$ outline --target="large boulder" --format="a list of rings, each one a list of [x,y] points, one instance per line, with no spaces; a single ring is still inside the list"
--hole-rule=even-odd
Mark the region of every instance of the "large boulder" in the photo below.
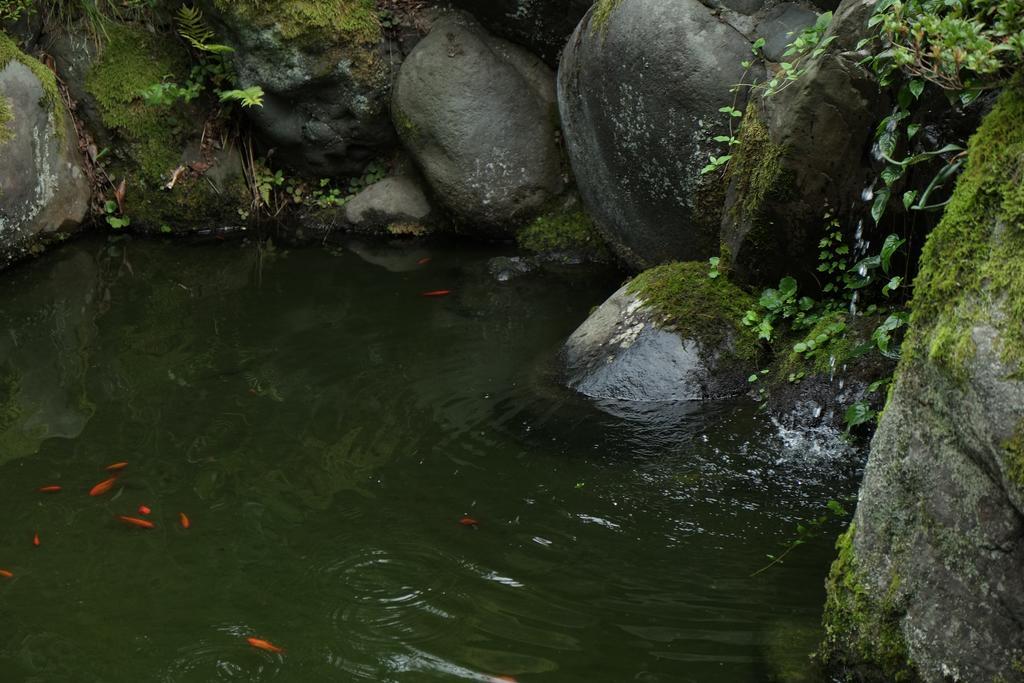
[[[621,401],[693,401],[717,399],[741,394],[749,389],[747,377],[757,364],[758,342],[740,322],[747,307],[751,304],[750,297],[723,279],[709,279],[706,263],[673,263],[647,271],[614,293],[568,338],[560,358],[567,386],[591,398]]]
[[[738,144],[729,168],[725,208],[722,213],[721,242],[736,278],[751,283],[773,282],[785,275],[797,275],[811,283],[818,248],[827,210],[853,222],[867,210],[861,197],[878,175],[871,152],[874,130],[892,104],[870,70],[860,64],[863,55],[855,51],[856,43],[871,32],[866,23],[874,3],[870,0],[847,0],[839,7],[825,36],[835,38],[828,51],[810,61],[807,71],[795,82],[772,97],[753,97],[742,122]],[[808,15],[794,6],[767,12],[763,25],[779,27],[808,20]]]
[[[401,60],[401,53],[384,40],[373,0],[293,2],[289,0],[206,0],[203,5],[225,42],[235,49],[232,56],[241,89],[259,85],[265,93],[263,106],[245,110],[267,148],[273,148],[275,161],[315,178],[357,174],[381,152],[394,146],[396,140],[387,115],[391,77]]]
[[[398,75],[393,95],[393,118],[399,134],[437,196],[452,213],[472,228],[506,233],[537,214],[566,187],[558,136],[553,73],[540,59],[503,40],[491,36],[470,16],[455,12],[438,20],[407,58]]]
[[[1024,89],[1019,85],[1008,88],[970,143],[967,165],[939,226],[928,236],[915,286],[910,325],[894,389],[875,436],[854,522],[839,544],[840,552],[828,582],[823,659],[838,676],[864,681],[1020,681],[1024,655],[1024,265]]]
[[[38,61],[19,51],[10,38],[0,33],[0,191],[0,267],[37,249],[44,239],[75,230],[89,214],[90,184],[83,170],[75,129],[60,97],[53,73]]]
[[[700,175],[710,155],[723,153],[713,137],[729,133],[729,117],[718,110],[726,106],[743,106],[744,93],[730,93],[730,87],[745,78],[742,62],[751,58],[749,38],[697,0],[619,0],[602,0],[584,17],[563,54],[558,78],[558,98],[568,152],[582,198],[597,226],[618,256],[637,270],[671,260],[703,259],[718,251],[721,191],[711,177]],[[748,81],[760,75],[756,66],[746,76]]]
[[[488,30],[512,42],[525,46],[552,66],[556,66],[561,52],[568,38],[592,4],[592,0],[545,0],[541,2],[534,0],[456,0],[456,6],[472,13]]]

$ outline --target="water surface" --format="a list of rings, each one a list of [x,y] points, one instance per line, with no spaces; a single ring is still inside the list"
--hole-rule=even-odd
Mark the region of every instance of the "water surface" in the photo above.
[[[568,269],[499,282],[487,273],[487,261],[501,250],[354,244],[348,249],[274,250],[236,244],[200,247],[129,241],[82,240],[0,277],[0,565],[16,575],[0,584],[0,679],[7,681],[492,681],[500,675],[523,681],[797,681],[815,641],[832,549],[829,537],[799,549],[784,566],[750,577],[805,518],[819,514],[826,500],[854,491],[857,462],[845,454],[786,443],[747,401],[715,406],[600,406],[560,390],[551,380],[551,363],[562,340],[620,283],[621,274]],[[97,499],[86,494],[108,463],[130,461],[113,494]],[[145,504],[158,528],[135,531],[114,520]],[[244,640],[259,636],[286,648],[283,657],[254,651]],[[34,489],[56,483],[65,491],[46,497]],[[449,297],[428,299],[423,290],[453,289]],[[189,514],[191,529],[177,525],[179,511]]]

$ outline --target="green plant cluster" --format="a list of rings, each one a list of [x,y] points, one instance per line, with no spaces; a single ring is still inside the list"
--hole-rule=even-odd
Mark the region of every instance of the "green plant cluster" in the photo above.
[[[289,206],[306,206],[321,209],[344,206],[358,193],[387,176],[387,167],[378,160],[367,165],[362,175],[350,178],[344,186],[333,185],[330,179],[323,178],[313,185],[301,179],[287,177],[282,170],[272,170],[264,159],[256,162],[252,170],[253,182],[258,200],[257,208],[275,216]]]
[[[876,28],[885,48],[873,56],[872,63],[886,83],[897,71],[933,83],[948,91],[970,91],[1003,85],[1024,61],[1024,3],[1020,0],[879,0],[868,24]]]
[[[182,5],[175,16],[178,33],[191,49],[195,58],[195,62],[184,85],[164,79],[141,90],[139,94],[147,104],[159,106],[170,105],[180,100],[186,104],[198,98],[204,90],[211,90],[221,102],[237,102],[244,108],[263,106],[264,91],[258,85],[243,89],[236,88],[237,78],[231,65],[225,56],[234,50],[229,46],[213,42],[215,34],[204,19],[201,11],[195,7]]]

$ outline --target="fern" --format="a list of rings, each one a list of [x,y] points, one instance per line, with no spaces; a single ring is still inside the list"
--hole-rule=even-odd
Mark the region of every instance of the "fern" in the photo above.
[[[244,109],[252,106],[263,107],[263,102],[264,92],[260,86],[253,86],[245,89],[238,89],[222,91],[218,94],[222,102],[231,101],[238,101]]]
[[[234,51],[231,47],[210,42],[215,36],[214,32],[207,24],[203,18],[202,12],[198,8],[182,5],[176,15],[179,34],[194,48],[202,52],[215,53],[224,53]]]

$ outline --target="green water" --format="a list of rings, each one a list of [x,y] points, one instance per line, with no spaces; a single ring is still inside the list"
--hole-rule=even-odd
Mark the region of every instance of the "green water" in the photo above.
[[[486,271],[487,259],[502,252],[462,248],[262,251],[235,243],[204,247],[96,240],[78,242],[0,276],[0,563],[16,577],[0,581],[0,681],[491,681],[503,675],[522,681],[763,681],[807,671],[804,656],[814,645],[832,549],[826,537],[795,552],[786,566],[749,578],[800,520],[818,513],[827,499],[854,491],[856,466],[842,455],[785,445],[751,405],[742,402],[703,408],[594,406],[551,382],[551,362],[561,342],[622,279],[616,272],[550,272],[499,284]],[[88,497],[108,463],[130,461],[112,494]],[[128,529],[113,518],[151,506],[154,531]],[[257,652],[244,641],[253,635],[287,649],[283,656]],[[453,289],[450,297],[427,300],[421,291]],[[65,490],[49,497],[34,490],[54,483]],[[187,532],[176,523],[182,510],[193,520]],[[465,514],[480,521],[476,528],[458,523]]]

